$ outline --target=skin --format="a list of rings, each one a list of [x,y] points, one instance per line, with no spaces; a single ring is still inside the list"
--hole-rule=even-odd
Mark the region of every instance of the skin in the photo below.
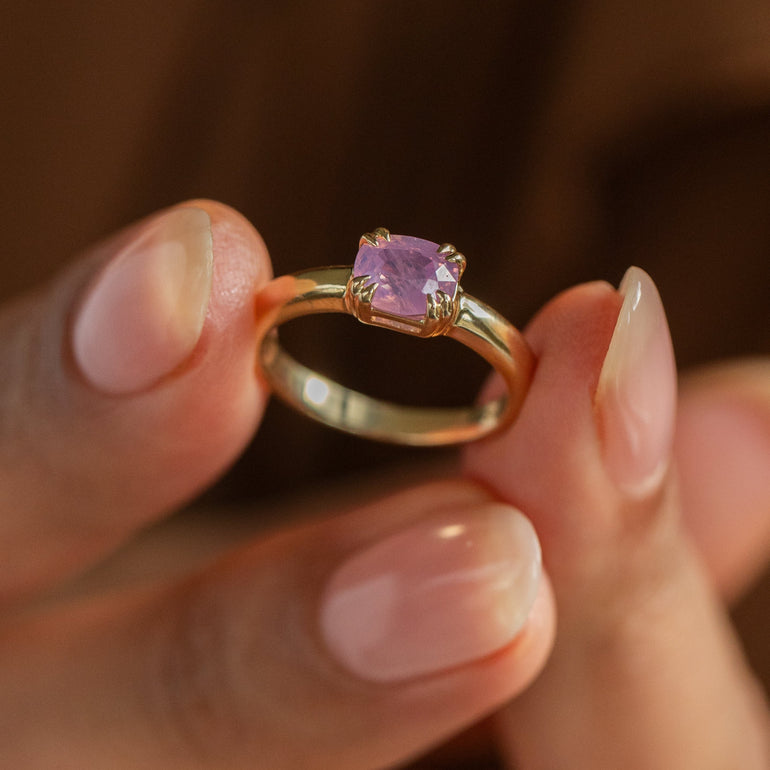
[[[494,715],[494,741],[512,768],[766,768],[768,712],[727,621],[724,600],[746,589],[770,553],[770,487],[746,495],[746,483],[726,473],[708,480],[720,494],[699,497],[703,424],[727,402],[770,432],[770,375],[766,364],[739,362],[695,378],[682,389],[674,462],[659,488],[640,500],[620,494],[602,472],[592,397],[621,302],[616,292],[602,283],[576,287],[548,303],[525,332],[538,360],[538,371],[520,421],[502,436],[464,450],[463,477],[450,484],[420,483],[387,498],[369,485],[356,501],[329,499],[324,515],[281,523],[267,534],[204,527],[197,541],[183,525],[160,523],[224,471],[256,431],[269,394],[254,373],[254,295],[271,277],[267,250],[255,230],[234,211],[210,201],[196,201],[212,217],[215,278],[201,339],[188,360],[161,381],[137,394],[110,396],[94,390],[73,365],[67,339],[70,320],[88,282],[131,235],[130,230],[97,247],[51,285],[0,310],[0,505],[4,518],[0,586],[4,611],[0,634],[0,752],[7,767],[216,768],[369,768],[394,766],[433,747],[487,715]],[[547,574],[525,627],[512,643],[493,655],[429,676],[386,685],[360,680],[335,662],[325,648],[316,627],[320,586],[346,556],[438,511],[471,510],[492,500],[513,503],[528,515],[540,537]],[[709,452],[733,456],[749,442],[738,421]],[[157,525],[143,539],[113,555],[147,525]],[[768,475],[769,453],[751,471]]]

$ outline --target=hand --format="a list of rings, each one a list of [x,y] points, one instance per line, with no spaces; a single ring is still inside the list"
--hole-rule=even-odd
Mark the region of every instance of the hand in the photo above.
[[[467,448],[466,472],[530,516],[539,535],[560,614],[557,641],[546,669],[534,685],[499,714],[499,736],[506,752],[522,768],[641,768],[762,768],[770,766],[768,710],[759,687],[748,672],[722,601],[743,591],[767,561],[770,532],[770,366],[761,360],[717,367],[691,379],[682,389],[677,425],[675,368],[664,311],[654,284],[645,273],[632,268],[621,286],[621,296],[606,285],[580,286],[555,299],[532,323],[526,334],[539,360],[536,377],[518,424],[503,437]]]
[[[681,507],[668,471],[640,497],[622,490],[607,469],[608,415],[597,432],[592,398],[621,299],[601,284],[575,289],[548,306],[527,333],[540,361],[537,376],[520,421],[505,436],[466,450],[467,478],[421,485],[334,516],[296,524],[257,539],[182,578],[168,576],[86,595],[67,595],[58,588],[208,485],[240,452],[259,422],[267,393],[254,374],[254,295],[271,275],[264,245],[249,225],[224,206],[199,200],[141,223],[97,248],[52,286],[3,310],[0,316],[0,544],[0,596],[6,609],[0,633],[0,751],[5,765],[16,768],[167,767],[365,768],[391,766],[433,745],[520,694],[541,670],[553,642],[555,609],[549,579],[540,569],[538,540],[514,502],[535,522],[560,608],[560,635],[547,670],[525,694],[499,712],[500,744],[525,767],[760,767],[764,719],[709,587],[676,521],[681,509],[712,573],[726,590],[738,591],[767,554],[767,491],[753,467],[708,478],[714,489],[705,501],[697,498],[703,444],[698,437],[727,407],[746,415],[746,430],[730,433],[711,461],[748,451],[753,409],[768,422],[768,398],[724,381],[695,385],[681,412]],[[166,551],[184,562],[189,546],[182,531]],[[740,382],[762,383],[759,371],[737,375]],[[667,449],[666,427],[659,428],[657,446]]]
[[[156,582],[126,580],[101,593],[66,590],[66,583],[204,488],[236,457],[254,433],[268,395],[255,375],[255,294],[271,275],[265,247],[249,223],[222,205],[199,200],[140,223],[93,250],[53,285],[4,309],[0,317],[0,549],[0,595],[5,610],[0,635],[0,765],[15,768],[358,768],[390,765],[431,745],[508,700],[530,682],[548,654],[554,610],[540,577],[538,540],[526,519],[470,482],[429,483],[345,513],[271,532],[181,579],[172,563]],[[357,601],[382,614],[388,597],[373,590],[346,604],[343,584],[360,572],[393,568],[402,576],[400,612],[414,614],[433,603],[434,615],[380,630],[373,615],[362,628]],[[185,531],[165,551],[183,564],[191,557]],[[452,528],[460,526],[482,538],[470,548]],[[495,575],[476,574],[495,557],[499,562]],[[463,611],[443,599],[468,597]]]

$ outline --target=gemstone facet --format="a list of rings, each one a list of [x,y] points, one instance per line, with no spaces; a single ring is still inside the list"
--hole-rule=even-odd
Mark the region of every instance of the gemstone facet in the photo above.
[[[448,259],[446,254],[438,253],[438,244],[422,239],[409,236],[391,235],[389,240],[378,236],[376,247],[364,240],[359,249],[353,267],[353,279],[368,276],[367,285],[378,284],[371,297],[371,307],[373,311],[418,322],[426,316],[429,295],[440,305],[442,296],[436,292],[444,292],[452,301],[456,296],[461,269],[459,264]]]

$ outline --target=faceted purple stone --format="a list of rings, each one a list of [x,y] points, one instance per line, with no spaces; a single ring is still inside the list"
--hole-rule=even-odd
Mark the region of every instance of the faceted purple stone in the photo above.
[[[368,275],[372,277],[368,283],[378,283],[371,304],[373,310],[404,318],[419,320],[426,316],[426,295],[434,295],[439,289],[454,299],[458,283],[460,268],[458,264],[447,260],[445,255],[437,253],[438,244],[419,238],[392,234],[390,241],[378,237],[376,247],[364,242],[360,247],[353,266],[353,277]]]

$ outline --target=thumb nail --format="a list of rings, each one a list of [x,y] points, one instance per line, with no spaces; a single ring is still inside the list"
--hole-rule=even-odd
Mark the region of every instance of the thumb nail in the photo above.
[[[631,267],[624,276],[619,288],[623,303],[600,375],[596,396],[596,407],[605,463],[610,477],[629,496],[640,497],[650,493],[659,486],[668,468],[673,438],[676,403],[676,370],[672,344],[664,310],[657,288],[648,274],[639,268]]]
[[[206,314],[211,286],[213,266],[211,222],[206,211],[193,207],[178,207],[149,221],[128,245],[111,260],[89,288],[73,324],[72,341],[74,357],[83,375],[96,389],[113,394],[125,394],[139,391],[151,386],[182,363],[190,354],[198,341]]]
[[[369,681],[391,682],[432,674],[482,658],[508,645],[523,627],[535,602],[541,573],[540,546],[531,524],[521,513],[504,504],[491,504],[481,508],[433,517],[393,535],[348,559],[333,575],[323,597],[320,618],[321,632],[333,656],[354,674]]]

